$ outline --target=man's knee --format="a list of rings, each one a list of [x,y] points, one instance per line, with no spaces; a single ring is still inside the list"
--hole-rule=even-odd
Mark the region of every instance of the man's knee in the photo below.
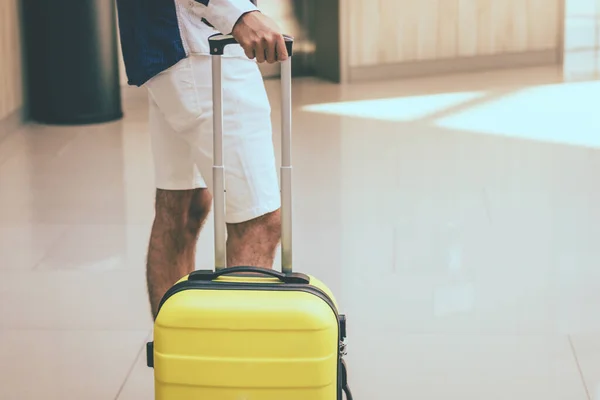
[[[200,228],[201,224],[206,218],[210,210],[210,205],[212,198],[207,189],[179,190],[166,190],[158,189],[156,193],[155,212],[155,222],[164,228],[176,230],[182,232],[186,230],[190,230],[194,231]]]
[[[157,189],[155,203],[155,220],[163,224],[167,224],[175,226],[181,226],[185,224],[187,217],[189,207],[193,193],[191,190],[169,190]]]
[[[281,217],[280,210],[275,211],[245,222],[234,224],[228,224],[228,234],[231,239],[244,241],[253,240],[261,241],[278,242],[281,235]]]
[[[194,234],[196,234],[202,226],[207,217],[210,212],[212,204],[212,196],[208,189],[197,189],[192,197],[189,209],[188,223],[187,225],[189,230]]]

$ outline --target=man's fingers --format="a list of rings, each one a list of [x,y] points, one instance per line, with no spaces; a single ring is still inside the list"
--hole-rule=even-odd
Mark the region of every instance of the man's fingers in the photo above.
[[[257,62],[262,63],[265,61],[266,55],[265,57],[266,46],[265,39],[255,42],[254,48]]]
[[[285,40],[275,22],[260,12],[250,12],[241,17],[239,21],[234,26],[232,33],[236,39],[242,46],[248,58],[253,59],[260,63],[267,61],[271,63],[278,61],[285,61],[289,56],[285,44]]]
[[[267,38],[266,56],[267,62],[271,64],[276,62],[277,54],[277,36],[279,35],[273,34]]]
[[[240,40],[236,39],[244,51],[245,55],[250,59],[254,59],[255,57],[254,47],[252,43],[252,42],[244,40]]]
[[[249,59],[253,59],[255,58],[254,49],[250,46],[244,46],[243,48],[246,55]]]
[[[285,42],[283,35],[279,35],[276,45],[277,61],[285,61],[288,57],[287,50]]]
[[[272,31],[261,36],[256,36],[252,39],[245,39],[238,40],[246,55],[250,59],[255,59],[259,63],[263,63],[266,61],[271,64],[280,61],[285,61],[288,57],[285,40],[283,35]]]

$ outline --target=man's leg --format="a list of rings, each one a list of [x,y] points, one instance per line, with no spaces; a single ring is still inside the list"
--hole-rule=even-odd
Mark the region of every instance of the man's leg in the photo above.
[[[210,211],[212,197],[207,189],[200,188],[192,190],[157,190],[154,222],[152,228],[148,252],[147,269],[147,281],[149,298],[153,317],[156,318],[158,305],[165,292],[177,281],[194,270],[196,245],[199,233]]]
[[[267,268],[272,268],[275,256],[275,252],[278,246],[281,234],[281,228],[280,211],[278,210],[246,222],[234,224],[228,224],[227,229],[228,234],[227,247],[227,266],[249,266]]]
[[[198,171],[194,155],[195,151],[187,139],[179,134],[183,124],[191,126],[190,135],[194,134],[193,124],[189,121],[196,120],[202,111],[195,102],[195,91],[187,84],[192,78],[188,60],[183,60],[173,68],[153,78],[147,85],[149,93],[149,131],[154,159],[154,172],[156,184],[155,216],[150,237],[147,262],[147,284],[152,316],[156,318],[158,305],[167,290],[177,281],[194,270],[195,252],[198,235],[210,211],[212,198],[205,181]]]

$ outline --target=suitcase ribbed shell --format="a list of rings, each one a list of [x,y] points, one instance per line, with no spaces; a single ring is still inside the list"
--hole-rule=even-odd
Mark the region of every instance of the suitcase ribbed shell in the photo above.
[[[313,277],[307,287],[325,292],[330,301],[325,300],[317,294],[292,288],[299,285],[287,285],[270,278],[226,276],[194,288],[194,284],[166,298],[157,317],[154,330],[154,346],[155,392],[157,400],[203,399],[222,400],[336,400],[338,384],[339,328],[335,300],[324,284]]]

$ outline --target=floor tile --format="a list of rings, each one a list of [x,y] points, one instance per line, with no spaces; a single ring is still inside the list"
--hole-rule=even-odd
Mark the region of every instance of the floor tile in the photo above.
[[[0,252],[1,256],[0,265],[0,270],[12,269],[29,270],[34,268],[61,238],[67,228],[63,225],[35,224],[2,224],[0,227]]]
[[[147,331],[34,330],[7,330],[1,329],[0,334],[0,370],[4,382],[0,387],[0,398],[31,400],[44,398],[49,400],[80,399],[101,400],[114,399],[143,346]]]
[[[126,330],[151,329],[152,323],[146,292],[145,270],[139,268],[127,270],[80,270],[54,271],[50,270],[27,272],[6,270],[3,274],[3,278],[0,282],[0,303],[5,304],[13,304],[17,306],[0,308],[0,329],[77,329]]]
[[[54,270],[71,269],[95,271],[112,270],[117,269],[144,268],[146,264],[146,257],[151,227],[147,225],[70,225],[60,239],[40,262],[36,269],[41,270],[49,269]]]
[[[594,334],[576,334],[571,336],[571,341],[589,396],[590,400],[596,400],[600,399],[600,336],[596,333]]]
[[[484,399],[503,400],[507,399],[516,400],[546,399],[551,400],[587,400],[586,394],[567,337],[523,336],[416,335],[404,336],[356,321],[349,322],[349,352],[347,359],[349,370],[349,380],[355,398],[408,398],[418,400],[450,399],[473,400]]]
[[[154,370],[146,365],[146,352],[142,351],[139,355],[133,367],[116,400],[127,400],[150,399],[154,399]]]

